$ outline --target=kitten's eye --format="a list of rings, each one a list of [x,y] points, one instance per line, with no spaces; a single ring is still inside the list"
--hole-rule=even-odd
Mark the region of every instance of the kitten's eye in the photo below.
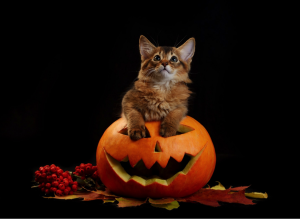
[[[156,55],[153,60],[156,61],[160,61],[160,56],[158,55]]]
[[[173,62],[177,62],[178,61],[177,57],[173,56],[172,56],[170,60]]]

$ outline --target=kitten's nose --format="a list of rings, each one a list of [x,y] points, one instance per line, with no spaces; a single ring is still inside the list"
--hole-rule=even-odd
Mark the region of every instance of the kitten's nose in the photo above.
[[[168,66],[168,62],[162,62],[162,64],[165,68],[167,64]]]

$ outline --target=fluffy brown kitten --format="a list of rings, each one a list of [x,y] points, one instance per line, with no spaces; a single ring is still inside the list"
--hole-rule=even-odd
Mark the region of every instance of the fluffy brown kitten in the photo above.
[[[145,37],[141,34],[139,41],[139,45],[141,57],[141,68],[138,75],[138,79],[135,83],[132,89],[127,92],[123,98],[122,103],[122,116],[126,118],[127,122],[128,134],[132,140],[137,140],[146,136],[145,121],[158,120],[162,120],[160,131],[160,135],[164,137],[175,136],[180,122],[184,118],[187,113],[188,96],[192,93],[185,84],[191,83],[188,74],[195,49],[195,39],[191,38],[178,48],[162,46],[156,47]]]

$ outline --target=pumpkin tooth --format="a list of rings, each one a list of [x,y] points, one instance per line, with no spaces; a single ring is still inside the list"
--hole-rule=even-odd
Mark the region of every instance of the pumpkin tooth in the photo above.
[[[195,163],[199,158],[205,149],[207,145],[207,142],[205,145],[196,156],[192,157],[183,170],[178,172],[174,175],[166,180],[156,176],[151,177],[153,178],[145,179],[139,176],[134,175],[132,176],[127,173],[119,161],[115,159],[104,150],[107,159],[110,165],[113,169],[124,182],[128,182],[129,180],[133,180],[145,186],[154,183],[158,183],[166,186],[170,185],[175,178],[180,174],[186,175]]]
[[[128,156],[127,154],[127,156],[123,158],[120,162],[128,162],[129,161]]]

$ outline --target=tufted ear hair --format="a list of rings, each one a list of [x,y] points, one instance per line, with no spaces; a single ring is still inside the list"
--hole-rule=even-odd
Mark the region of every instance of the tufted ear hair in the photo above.
[[[141,53],[142,59],[143,60],[149,58],[149,57],[153,52],[156,47],[148,40],[145,36],[141,35],[139,41],[140,55]]]
[[[183,59],[185,61],[190,61],[192,58],[194,54],[195,50],[195,39],[193,38],[191,38],[187,40],[184,44],[177,48],[178,52],[179,51],[181,59]]]

